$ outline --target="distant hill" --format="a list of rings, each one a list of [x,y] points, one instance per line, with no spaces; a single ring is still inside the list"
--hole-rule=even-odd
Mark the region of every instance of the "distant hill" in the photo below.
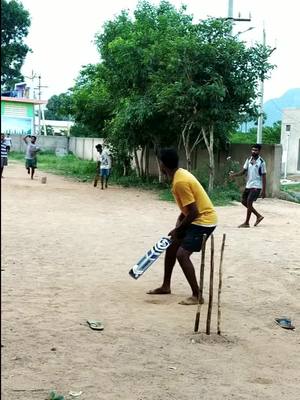
[[[300,88],[295,88],[287,91],[282,96],[278,98],[272,99],[264,103],[264,113],[268,116],[263,126],[272,126],[276,122],[282,119],[282,110],[289,108],[300,108]]]

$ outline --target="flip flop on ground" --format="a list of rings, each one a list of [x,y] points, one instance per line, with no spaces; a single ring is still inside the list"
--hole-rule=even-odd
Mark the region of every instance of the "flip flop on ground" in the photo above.
[[[291,330],[295,329],[295,326],[293,326],[291,320],[289,318],[285,317],[281,317],[279,318],[275,318],[275,322],[281,327],[285,329],[291,329]]]
[[[92,320],[88,320],[86,321],[88,325],[89,325],[91,329],[96,330],[100,330],[101,332],[104,328],[104,326],[102,322],[100,321]]]

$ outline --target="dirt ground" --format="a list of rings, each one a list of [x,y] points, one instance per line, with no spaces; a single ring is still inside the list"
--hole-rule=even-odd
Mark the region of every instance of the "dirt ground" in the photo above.
[[[258,200],[257,207],[266,218],[257,228],[240,230],[236,226],[243,221],[245,210],[239,205],[218,208],[219,226],[215,234],[217,267],[222,234],[228,234],[224,257],[224,275],[222,297],[222,337],[216,336],[216,310],[213,311],[212,335],[193,334],[196,306],[182,306],[177,303],[191,293],[179,266],[175,267],[171,296],[150,296],[145,293],[161,284],[163,269],[163,256],[137,282],[128,275],[129,268],[163,235],[173,227],[178,213],[176,205],[158,200],[155,193],[115,187],[104,190],[39,171],[36,180],[30,181],[23,166],[10,162],[2,180],[2,356],[2,395],[5,400],[43,400],[53,390],[70,400],[69,391],[82,392],[79,400],[178,400],[265,399],[300,398],[300,269],[299,254],[300,232],[300,205],[272,199]],[[283,315],[291,317],[296,327],[296,331],[284,330],[273,322],[275,318]],[[92,331],[86,323],[87,318],[104,321],[104,332]],[[204,332],[207,307],[208,269],[206,269],[205,297],[200,324]],[[200,254],[194,254],[193,258],[199,275]],[[47,176],[47,184],[41,184],[41,176]]]

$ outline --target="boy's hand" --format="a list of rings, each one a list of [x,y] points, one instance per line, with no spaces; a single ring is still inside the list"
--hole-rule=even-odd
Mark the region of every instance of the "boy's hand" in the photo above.
[[[233,171],[230,171],[228,175],[229,175],[229,179],[232,180],[235,178],[235,175]]]

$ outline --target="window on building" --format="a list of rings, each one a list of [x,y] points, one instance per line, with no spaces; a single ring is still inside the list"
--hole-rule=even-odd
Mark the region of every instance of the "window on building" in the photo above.
[[[285,132],[290,132],[291,130],[291,125],[289,124],[287,124],[285,128],[287,128],[285,130],[287,131]]]

